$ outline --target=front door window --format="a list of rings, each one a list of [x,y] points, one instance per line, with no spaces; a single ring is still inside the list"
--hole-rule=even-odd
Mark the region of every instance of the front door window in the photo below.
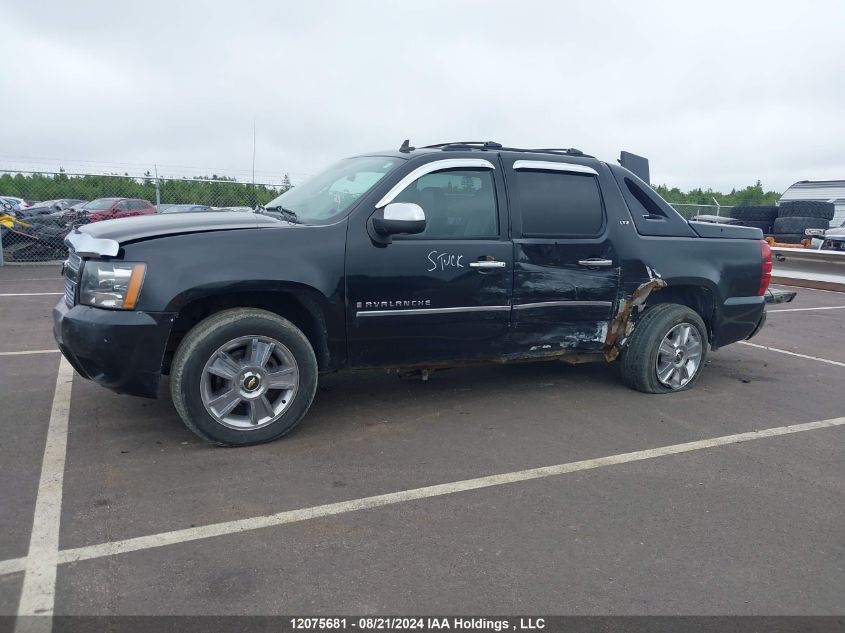
[[[406,202],[418,204],[426,213],[426,230],[420,234],[404,236],[398,239],[430,240],[435,239],[491,239],[499,236],[496,197],[492,170],[451,169],[426,174],[412,183],[395,198],[394,202]]]

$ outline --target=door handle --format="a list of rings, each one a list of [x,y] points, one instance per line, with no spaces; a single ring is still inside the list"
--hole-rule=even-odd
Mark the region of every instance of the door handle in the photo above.
[[[592,258],[577,261],[579,265],[587,267],[609,267],[613,265],[613,261],[609,259]]]
[[[484,261],[475,261],[469,263],[469,267],[474,268],[483,269],[506,268],[506,262],[498,261]]]

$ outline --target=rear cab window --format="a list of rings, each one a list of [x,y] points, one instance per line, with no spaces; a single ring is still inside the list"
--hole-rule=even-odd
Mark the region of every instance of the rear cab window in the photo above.
[[[629,171],[615,165],[608,165],[619,187],[637,232],[641,235],[663,237],[695,237],[696,235],[685,219],[666,202],[646,183]]]

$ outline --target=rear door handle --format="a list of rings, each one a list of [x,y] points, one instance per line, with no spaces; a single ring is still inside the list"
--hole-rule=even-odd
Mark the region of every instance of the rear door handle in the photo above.
[[[475,261],[469,263],[469,267],[474,268],[483,269],[506,268],[506,262],[500,261],[484,261]]]
[[[587,267],[609,267],[613,265],[613,261],[609,259],[592,258],[577,261],[579,265]]]

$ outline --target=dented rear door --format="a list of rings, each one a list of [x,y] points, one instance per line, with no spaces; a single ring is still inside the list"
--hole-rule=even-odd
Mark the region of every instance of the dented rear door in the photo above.
[[[608,325],[615,311],[620,275],[620,261],[612,240],[612,226],[608,219],[596,170],[584,161],[561,156],[550,160],[525,160],[517,156],[505,159],[514,235],[514,286],[511,343],[511,353],[556,354],[567,351],[601,351],[606,338]]]

